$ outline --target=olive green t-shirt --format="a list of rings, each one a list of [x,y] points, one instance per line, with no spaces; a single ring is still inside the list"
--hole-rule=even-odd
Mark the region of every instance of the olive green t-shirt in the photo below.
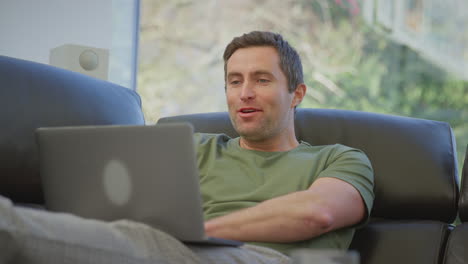
[[[373,190],[373,172],[370,162],[364,153],[359,150],[341,145],[312,146],[305,142],[300,142],[299,146],[289,151],[281,152],[266,152],[243,149],[239,145],[239,138],[232,139],[224,134],[208,134],[196,133],[194,136],[197,149],[197,158],[200,175],[200,185],[203,203],[204,216],[205,220],[224,215],[231,212],[256,205],[265,200],[297,191],[308,189],[317,178],[326,177],[332,177],[340,179],[349,183],[359,191],[366,205],[368,214],[372,207],[374,197]],[[350,227],[333,231],[308,240],[289,243],[266,243],[254,242],[254,244],[268,247],[287,254],[290,250],[300,248],[328,248],[347,249],[354,234],[355,227]]]

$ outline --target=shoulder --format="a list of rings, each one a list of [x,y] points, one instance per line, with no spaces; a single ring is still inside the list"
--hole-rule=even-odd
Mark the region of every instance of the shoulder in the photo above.
[[[203,145],[212,144],[223,143],[223,142],[227,143],[227,142],[232,139],[228,136],[224,134],[204,133],[194,133],[193,138],[194,136],[194,141],[196,145]]]
[[[366,155],[362,150],[344,145],[340,144],[324,145],[313,146],[306,142],[301,142],[305,151],[309,152],[316,153],[322,157],[328,159],[326,160],[330,163],[334,162],[338,160],[349,159],[353,159],[360,160],[366,164],[370,164],[370,162]]]
[[[223,149],[227,148],[229,146],[234,144],[231,143],[235,140],[224,134],[202,133],[194,133],[194,143],[196,148],[199,153],[202,152],[202,153],[211,152],[212,150]]]
[[[309,149],[311,153],[315,156],[314,165],[319,165],[322,170],[317,177],[332,177],[346,179],[358,178],[363,179],[363,177],[368,184],[368,188],[373,185],[374,178],[373,174],[374,174],[373,168],[371,162],[365,153],[365,152],[359,149],[340,144],[313,146],[306,143],[305,150]],[[305,156],[311,157],[310,154]]]
[[[344,159],[349,159],[359,161],[368,165],[371,166],[370,162],[366,154],[362,150],[339,144],[334,144],[336,145],[332,145],[332,155],[337,159],[343,160]]]
[[[200,172],[200,176],[204,177],[207,171],[225,154],[228,149],[232,150],[232,146],[236,144],[233,143],[235,140],[224,134],[195,133],[194,134],[194,143],[196,151],[197,157],[198,167]]]

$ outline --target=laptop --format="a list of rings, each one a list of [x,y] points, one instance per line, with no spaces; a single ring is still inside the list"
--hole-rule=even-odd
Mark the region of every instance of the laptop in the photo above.
[[[243,242],[207,237],[204,232],[204,224],[198,172],[193,137],[193,127],[186,123],[145,126],[93,126],[40,128],[35,132],[39,149],[40,169],[46,208],[51,211],[71,213],[82,217],[110,221],[125,219],[141,222],[163,231],[186,243],[196,243],[227,246],[240,246]]]

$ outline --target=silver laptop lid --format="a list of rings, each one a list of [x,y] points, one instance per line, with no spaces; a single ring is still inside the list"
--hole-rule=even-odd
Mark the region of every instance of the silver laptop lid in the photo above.
[[[42,179],[46,206],[49,210],[72,213],[84,217],[109,221],[121,219],[129,219],[145,223],[164,231],[183,241],[196,241],[204,238],[203,219],[193,138],[193,129],[188,123],[148,126],[105,126],[81,127],[41,128],[36,131],[40,155],[40,171]]]

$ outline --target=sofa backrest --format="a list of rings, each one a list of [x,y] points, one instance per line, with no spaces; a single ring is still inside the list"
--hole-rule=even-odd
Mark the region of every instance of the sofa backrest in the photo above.
[[[443,264],[468,264],[468,196],[468,144],[467,146],[464,161],[462,167],[461,193],[459,201],[459,216],[461,223],[454,228],[450,235],[448,239]]]
[[[43,64],[7,57],[0,56],[0,150],[0,195],[6,196],[18,203],[44,203],[40,186],[37,150],[35,139],[35,129],[39,127],[91,125],[140,124],[144,124],[144,120],[139,96],[133,91],[115,84],[97,79],[81,74]]]
[[[460,220],[464,222],[468,222],[468,144],[467,146],[463,165],[462,166],[462,172],[461,189],[461,193],[459,201],[459,214]]]
[[[297,138],[315,145],[333,144],[338,143],[361,149],[367,154],[372,163],[375,174],[375,192],[376,196],[372,214],[373,218],[398,219],[416,219],[435,220],[450,223],[455,219],[457,212],[458,188],[455,142],[451,127],[447,123],[435,121],[389,115],[354,111],[325,109],[297,109],[295,124]],[[161,118],[157,123],[176,122],[191,122],[196,132],[226,133],[232,137],[238,136],[230,123],[228,114],[224,112],[217,112]]]

